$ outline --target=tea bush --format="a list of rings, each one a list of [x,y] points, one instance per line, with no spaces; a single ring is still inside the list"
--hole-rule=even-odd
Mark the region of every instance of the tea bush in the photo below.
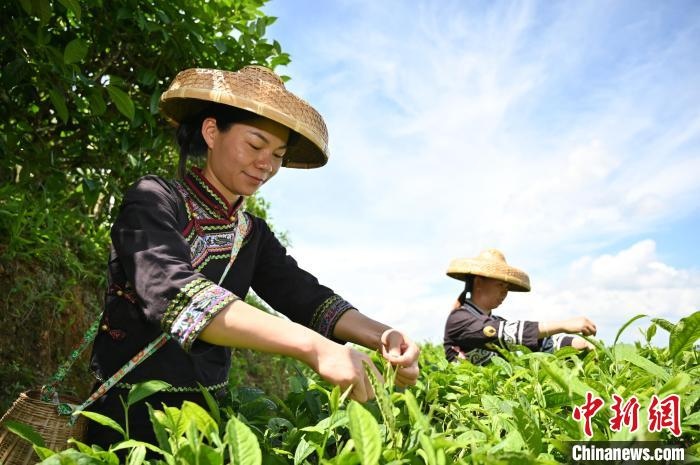
[[[505,352],[486,367],[473,366],[467,362],[452,364],[445,361],[441,347],[424,343],[420,359],[421,373],[417,386],[404,390],[392,388],[392,368],[384,366],[385,384],[374,383],[377,399],[363,405],[347,399],[346,395],[305,370],[291,377],[289,392],[284,400],[267,395],[262,389],[239,386],[231,390],[229,399],[219,407],[211,400],[209,411],[188,402],[178,408],[150,409],[158,444],[147,444],[127,439],[106,451],[75,442],[75,448],[57,453],[37,447],[44,464],[83,463],[118,463],[116,451],[128,450],[127,462],[132,465],[146,463],[146,450],[158,457],[149,463],[182,464],[366,464],[549,464],[566,463],[570,441],[657,441],[684,446],[688,463],[700,454],[700,372],[696,342],[700,336],[700,311],[676,323],[656,318],[647,331],[647,343],[604,345],[596,341],[597,350],[582,354],[568,347],[554,354],[530,353],[525,347],[517,354]],[[678,394],[680,401],[678,421],[683,433],[676,437],[668,428],[650,432],[646,410],[654,396],[661,397]],[[616,433],[611,427],[613,394],[628,399],[634,396],[641,406],[637,431],[623,425]],[[606,405],[592,418],[592,436],[585,434],[582,423],[572,417],[573,410],[584,403],[588,393],[603,399]],[[648,342],[659,327],[669,332],[668,347],[652,347]],[[148,388],[148,384],[135,387],[129,397],[139,398],[139,390]],[[90,414],[92,419],[108,425],[111,420]],[[375,363],[383,367],[381,359],[373,353]]]

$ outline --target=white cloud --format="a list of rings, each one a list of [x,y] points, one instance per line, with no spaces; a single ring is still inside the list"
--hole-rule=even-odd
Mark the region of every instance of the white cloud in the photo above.
[[[417,339],[441,337],[443,317],[460,288],[443,273],[451,257],[475,255],[485,247],[500,247],[513,265],[525,264],[537,273],[534,293],[509,297],[508,306],[539,316],[590,312],[610,328],[636,313],[665,314],[676,317],[699,303],[697,272],[677,268],[657,256],[654,230],[698,211],[700,194],[700,89],[697,85],[697,29],[674,27],[672,37],[655,25],[672,19],[644,9],[604,8],[594,3],[568,4],[564,7],[529,3],[466,4],[462,2],[417,2],[408,9],[403,2],[344,3],[343,22],[321,21],[311,28],[299,17],[280,16],[278,22],[299,23],[295,34],[278,39],[293,56],[288,87],[313,103],[327,119],[332,154],[329,165],[315,172],[285,171],[262,194],[271,201],[274,224],[290,231],[295,256],[315,274],[373,317],[416,330]],[[602,251],[640,236],[652,238],[606,256]],[[662,32],[654,43],[649,38],[651,32]]]

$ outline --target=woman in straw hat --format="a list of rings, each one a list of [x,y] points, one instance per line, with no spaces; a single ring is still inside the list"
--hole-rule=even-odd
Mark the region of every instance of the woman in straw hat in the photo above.
[[[551,352],[563,346],[571,346],[578,349],[593,349],[592,345],[582,337],[564,333],[580,333],[584,335],[596,335],[596,325],[586,317],[578,317],[562,320],[551,320],[538,322],[522,320],[507,320],[492,313],[505,299],[509,291],[524,292],[530,291],[530,284],[528,275],[522,271],[507,264],[503,254],[495,249],[488,249],[480,253],[477,257],[455,259],[450,264],[446,275],[465,282],[465,289],[460,295],[446,322],[444,337],[444,347],[446,356],[449,361],[465,359],[477,365],[484,365],[498,352],[488,349],[487,345],[495,343],[507,349],[516,345],[526,346],[532,350]]]
[[[181,404],[185,399],[205,405],[199,385],[215,394],[227,385],[232,347],[249,348],[293,357],[309,365],[323,378],[345,389],[352,386],[350,397],[363,402],[374,396],[365,368],[376,370],[367,355],[343,344],[350,341],[381,352],[383,356],[398,368],[396,380],[400,386],[416,384],[419,347],[402,332],[364,316],[348,302],[301,268],[287,253],[264,220],[244,211],[245,201],[282,168],[321,168],[328,160],[327,131],[322,117],[309,105],[285,89],[282,80],[266,67],[250,66],[235,72],[206,69],[189,69],[178,74],[161,98],[161,111],[177,128],[177,139],[180,149],[180,179],[170,180],[145,175],[127,191],[111,232],[112,243],[106,304],[100,331],[94,343],[91,365],[99,384],[123,370],[129,372],[110,390],[96,389],[96,402],[89,408],[123,422],[123,410],[119,399],[135,383],[159,378],[173,387],[148,399],[153,406]],[[130,437],[154,441],[155,437],[143,402],[129,410]],[[105,446],[119,439],[112,431],[91,422],[87,441]],[[289,318],[279,318],[247,305],[243,299],[251,288],[274,309]],[[188,157],[204,157],[203,167],[186,169]],[[150,356],[139,351],[166,334],[161,348],[149,347]]]

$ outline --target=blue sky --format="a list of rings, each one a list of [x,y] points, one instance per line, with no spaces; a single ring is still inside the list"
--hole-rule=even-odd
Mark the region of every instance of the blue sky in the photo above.
[[[290,252],[302,265],[368,315],[403,329],[420,341],[441,342],[444,321],[461,285],[444,274],[452,258],[474,256],[487,246],[502,249],[509,263],[529,273],[533,288],[531,293],[512,293],[496,312],[506,317],[535,320],[587,315],[598,324],[600,337],[610,343],[622,323],[641,313],[674,321],[700,309],[700,27],[700,1],[645,2],[335,1],[271,0],[263,10],[279,20],[267,31],[292,57],[291,65],[276,70],[291,77],[287,87],[318,108],[329,128],[331,157],[327,166],[316,170],[284,170],[260,192],[271,203],[272,222],[291,236]],[[625,333],[627,341],[638,337],[636,328]]]

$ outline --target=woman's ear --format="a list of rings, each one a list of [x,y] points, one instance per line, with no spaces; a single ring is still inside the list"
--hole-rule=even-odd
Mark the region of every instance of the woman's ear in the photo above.
[[[212,117],[208,117],[203,120],[201,130],[202,136],[208,148],[208,149],[212,149],[214,144],[215,137],[218,132],[218,128],[217,126],[216,119]]]

